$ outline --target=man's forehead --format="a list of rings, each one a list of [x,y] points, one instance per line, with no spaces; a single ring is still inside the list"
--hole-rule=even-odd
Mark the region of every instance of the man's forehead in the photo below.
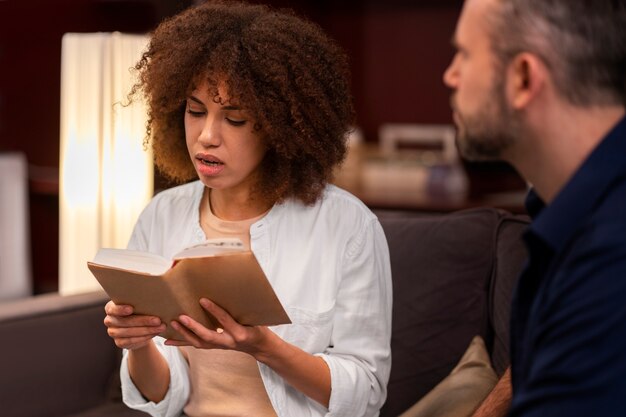
[[[478,37],[483,37],[489,34],[491,21],[488,17],[497,11],[499,0],[466,0],[463,7],[455,32],[453,41],[456,43],[461,42],[467,38],[474,40]]]

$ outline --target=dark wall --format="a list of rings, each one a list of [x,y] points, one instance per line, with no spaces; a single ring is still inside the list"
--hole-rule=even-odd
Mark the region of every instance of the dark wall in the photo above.
[[[454,2],[415,2],[411,5],[390,3],[384,5],[379,2],[365,2],[357,9],[341,9],[328,12],[323,23],[348,51],[352,59],[353,87],[359,125],[364,131],[367,140],[376,140],[379,125],[390,122],[427,123],[452,123],[448,101],[448,92],[440,79],[453,54],[450,41],[460,9]]]
[[[442,75],[454,53],[450,42],[463,1],[447,0],[384,0],[345,1],[320,0],[304,2],[290,1],[276,1],[270,2],[280,6],[289,6],[319,24],[344,47],[351,59],[354,98],[359,126],[363,129],[367,140],[376,142],[378,129],[381,124],[391,122],[422,123],[452,123],[447,90],[442,81]]]
[[[441,75],[453,54],[449,42],[461,4],[456,1],[367,1],[335,2],[328,0],[291,1],[269,0],[272,4],[291,7],[320,24],[347,50],[352,60],[353,86],[359,122],[369,139],[375,140],[378,126],[386,122],[424,122],[451,123],[447,92],[441,81]],[[58,166],[60,51],[62,35],[66,32],[121,31],[128,32],[146,32],[164,17],[190,4],[192,0],[0,0],[0,55],[2,75],[0,81],[0,149],[18,149],[26,151],[32,165],[54,167]]]
[[[66,32],[120,31],[138,33],[148,31],[164,16],[184,6],[186,2],[176,1],[74,0],[3,0],[0,4],[0,151],[25,151],[29,163],[30,179],[31,256],[33,260],[34,289],[36,293],[55,291],[58,287],[58,178],[59,156],[61,37]]]
[[[104,31],[147,32],[164,18],[191,4],[193,0],[0,0],[0,151],[17,150],[25,152],[30,165],[32,258],[36,292],[54,291],[57,287],[58,261],[58,189],[61,37],[65,32],[89,32]],[[371,0],[342,2],[327,0],[287,1],[276,0],[267,2],[277,6],[287,6],[317,22],[344,47],[351,57],[354,93],[358,122],[368,141],[376,141],[378,126],[387,122],[451,123],[448,103],[448,93],[441,81],[441,76],[453,53],[449,42],[461,7],[461,1],[446,0],[432,1]]]

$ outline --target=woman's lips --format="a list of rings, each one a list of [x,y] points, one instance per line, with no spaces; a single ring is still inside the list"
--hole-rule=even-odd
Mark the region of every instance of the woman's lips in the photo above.
[[[212,155],[206,154],[198,154],[195,156],[196,162],[196,166],[197,170],[200,175],[209,176],[213,176],[219,174],[223,170],[225,166],[223,162],[218,158]]]

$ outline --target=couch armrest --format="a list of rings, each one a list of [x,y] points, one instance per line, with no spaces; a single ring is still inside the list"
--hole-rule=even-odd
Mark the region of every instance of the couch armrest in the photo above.
[[[106,402],[109,396],[110,382],[116,375],[119,362],[119,351],[107,334],[103,324],[104,312],[103,307],[109,298],[102,291],[84,294],[68,296],[53,294],[37,296],[0,304],[0,395],[3,415],[15,417],[30,416],[57,416],[69,414]]]

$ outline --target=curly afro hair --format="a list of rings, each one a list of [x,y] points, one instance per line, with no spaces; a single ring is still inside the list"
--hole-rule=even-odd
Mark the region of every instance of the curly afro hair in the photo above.
[[[351,93],[348,60],[341,48],[316,25],[297,16],[291,10],[275,10],[263,5],[254,5],[238,2],[210,1],[190,8],[160,24],[152,35],[147,49],[135,67],[139,77],[130,95],[142,92],[148,105],[147,141],[152,142],[156,165],[165,176],[176,182],[185,182],[197,177],[186,147],[184,124],[185,99],[204,76],[218,99],[217,85],[224,82],[231,101],[237,102],[254,116],[256,127],[269,148],[261,165],[261,175],[253,192],[268,202],[278,202],[291,197],[312,205],[320,196],[326,183],[332,179],[333,170],[345,157],[347,135],[354,121],[354,111]]]

